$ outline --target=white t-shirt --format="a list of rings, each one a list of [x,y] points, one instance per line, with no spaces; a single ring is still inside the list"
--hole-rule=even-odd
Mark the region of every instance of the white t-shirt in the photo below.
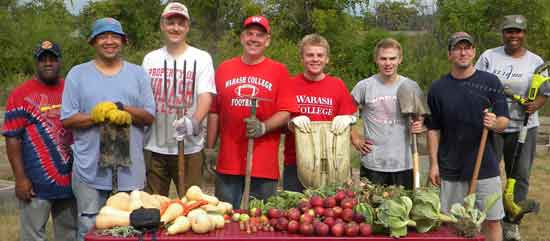
[[[197,95],[208,92],[214,94],[216,93],[214,78],[214,71],[212,59],[209,53],[191,46],[188,46],[187,50],[181,55],[175,58],[168,53],[165,47],[152,51],[145,56],[142,65],[150,77],[154,97],[156,105],[156,117],[155,121],[148,131],[144,149],[163,154],[176,155],[178,151],[177,143],[173,136],[174,131],[172,124],[176,117],[176,108],[172,108],[174,101],[174,91],[173,87],[174,71],[174,59],[176,62],[176,71],[177,87],[176,104],[184,105],[183,90],[183,77],[184,61],[186,64],[186,86],[185,90],[188,106],[186,116],[191,117],[195,111],[197,104]],[[206,133],[205,122],[202,122],[200,134],[196,136],[187,136],[184,140],[185,145],[184,154],[191,154],[201,151],[204,145]],[[192,80],[195,73],[195,86],[192,104],[190,102],[193,89]],[[164,68],[166,60],[166,74],[167,86],[164,85]],[[168,106],[165,102],[165,89],[168,95]],[[197,67],[193,74],[195,62]]]
[[[535,69],[540,65],[544,63],[541,57],[527,50],[525,54],[520,58],[514,58],[506,54],[503,46],[486,50],[479,58],[476,64],[476,68],[493,74],[497,76],[501,82],[503,86],[508,86],[517,94],[523,96],[527,96],[531,84],[531,80]],[[524,110],[522,106],[512,99],[507,98],[510,117],[511,118],[508,126],[504,132],[518,132],[521,126],[523,126]],[[531,114],[527,126],[529,128],[539,126],[538,112]],[[539,95],[542,94],[546,96],[550,95],[548,83],[544,83],[539,90]]]

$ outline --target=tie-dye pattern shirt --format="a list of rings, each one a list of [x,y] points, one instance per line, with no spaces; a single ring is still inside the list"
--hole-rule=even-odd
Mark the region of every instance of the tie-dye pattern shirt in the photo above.
[[[35,79],[30,79],[12,91],[7,101],[4,123],[2,129],[2,134],[7,137],[16,137],[21,140],[23,165],[26,176],[32,183],[33,190],[40,199],[58,199],[69,198],[73,196],[71,188],[71,170],[73,158],[70,147],[72,143],[72,133],[63,127],[60,118],[61,96],[63,91],[64,81],[62,80],[56,85],[49,86]]]

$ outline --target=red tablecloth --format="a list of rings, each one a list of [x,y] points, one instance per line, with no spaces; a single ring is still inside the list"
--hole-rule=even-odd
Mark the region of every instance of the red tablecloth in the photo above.
[[[388,236],[380,235],[375,235],[367,237],[330,237],[305,236],[280,232],[258,232],[254,234],[248,234],[239,230],[239,225],[236,223],[230,223],[225,225],[224,229],[218,230],[205,234],[195,234],[190,231],[184,234],[179,235],[169,236],[165,233],[161,232],[157,233],[157,241],[180,241],[189,240],[212,241],[230,241],[237,240],[272,241],[295,240],[307,240],[311,241],[316,240],[368,240],[372,241],[385,240],[397,240]],[[448,227],[442,227],[437,230],[423,234],[419,234],[410,230],[407,236],[399,239],[400,241],[415,240],[433,240],[456,241],[474,240],[479,241],[484,241],[483,237],[479,236],[472,239],[467,239],[454,235],[452,230]],[[85,236],[85,241],[125,241],[138,240],[138,237],[128,238],[117,238],[109,236],[98,236],[93,229]],[[144,241],[150,241],[152,235],[148,234],[144,237]]]

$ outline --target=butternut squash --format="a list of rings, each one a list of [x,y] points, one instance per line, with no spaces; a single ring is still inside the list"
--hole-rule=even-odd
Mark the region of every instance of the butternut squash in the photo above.
[[[219,206],[215,206],[211,204],[209,204],[201,206],[201,209],[205,210],[208,213],[214,213],[222,215],[225,213],[225,209],[224,208]]]
[[[185,197],[186,197],[188,201],[192,201],[201,199],[203,195],[203,193],[199,186],[194,185],[194,186],[189,187],[186,193]]]
[[[173,224],[172,225],[168,227],[167,232],[169,235],[173,235],[186,232],[191,228],[191,224],[186,216],[180,216],[175,219]]]
[[[140,198],[143,204],[143,207],[146,208],[153,208],[160,209],[160,201],[159,201],[147,192],[140,191]]]
[[[191,210],[188,214],[187,217],[191,222],[194,219],[198,216],[204,215],[205,216],[207,215],[206,211],[205,211],[202,209],[195,209]]]
[[[209,214],[210,219],[211,223],[215,226],[216,229],[222,229],[224,227],[225,223],[225,221],[222,215],[216,214]]]
[[[139,190],[135,190],[130,193],[130,211],[132,211],[140,208],[143,207],[143,203],[141,200],[141,195]]]
[[[205,194],[203,194],[201,198],[201,199],[205,200],[210,204],[215,206],[218,205],[219,201],[219,199],[217,197]]]
[[[184,210],[184,207],[182,203],[178,201],[174,202],[171,203],[164,212],[161,217],[161,223],[162,221],[165,225],[166,224],[174,220],[179,216],[181,216]]]
[[[219,210],[223,210],[223,213],[221,214],[231,214],[233,210],[233,208],[232,204],[225,202],[219,202],[217,206],[221,209]]]
[[[193,231],[194,232],[200,234],[206,233],[210,231],[210,220],[208,216],[209,215],[197,215],[196,217],[191,220],[191,227]],[[199,210],[201,209],[196,209]]]
[[[104,206],[96,217],[96,229],[106,229],[114,227],[130,226],[130,212],[121,210],[108,206]]]
[[[130,196],[128,193],[124,192],[119,192],[114,195],[108,198],[106,202],[106,206],[109,206],[114,208],[117,209],[125,211],[130,211]]]
[[[161,195],[157,194],[153,194],[152,196],[159,201],[160,204],[167,202],[171,201],[170,200],[168,197]]]

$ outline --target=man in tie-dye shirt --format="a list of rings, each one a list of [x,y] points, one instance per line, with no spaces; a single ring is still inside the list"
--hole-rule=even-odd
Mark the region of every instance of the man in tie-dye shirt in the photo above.
[[[20,205],[20,239],[25,241],[34,240],[47,240],[45,228],[51,212],[53,219],[55,240],[67,241],[76,239],[76,203],[71,188],[71,180],[72,154],[70,148],[72,141],[72,133],[63,127],[60,120],[61,97],[65,82],[58,76],[61,64],[61,53],[58,45],[49,41],[42,41],[37,47],[34,54],[37,72],[35,77],[25,82],[12,91],[7,101],[5,119],[2,129],[2,133],[5,137],[8,157],[15,177],[15,193]]]

